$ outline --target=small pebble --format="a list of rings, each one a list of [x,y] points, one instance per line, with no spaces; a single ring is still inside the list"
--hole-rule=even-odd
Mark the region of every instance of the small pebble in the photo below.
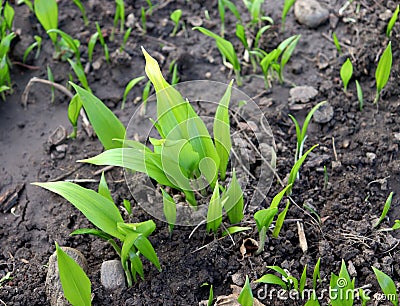
[[[328,103],[326,103],[322,105],[314,112],[313,119],[318,123],[326,123],[332,120],[334,113],[333,107]]]
[[[290,96],[289,101],[295,103],[306,103],[317,96],[318,92],[314,87],[310,86],[298,86],[291,89],[290,90]]]
[[[126,287],[125,282],[125,274],[120,260],[109,260],[104,262],[103,261],[101,268],[101,282],[105,289],[109,290],[113,290]]]

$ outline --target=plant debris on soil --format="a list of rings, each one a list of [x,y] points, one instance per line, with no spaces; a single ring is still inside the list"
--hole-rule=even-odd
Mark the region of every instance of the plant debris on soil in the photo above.
[[[82,214],[62,198],[29,184],[36,181],[72,180],[95,190],[100,179],[99,167],[75,162],[102,153],[101,143],[80,126],[76,140],[64,137],[73,131],[66,114],[70,97],[56,89],[55,101],[51,104],[51,86],[35,82],[30,89],[26,108],[21,103],[21,96],[32,77],[47,79],[47,66],[52,68],[55,83],[66,85],[72,72],[68,63],[53,58],[54,50],[50,40],[26,5],[15,5],[14,27],[20,33],[11,49],[13,93],[0,103],[0,279],[10,272],[12,278],[0,284],[0,303],[6,305],[49,305],[45,287],[48,260],[55,250],[54,243],[78,249],[88,260],[88,275],[92,283],[93,305],[197,305],[208,298],[209,288],[204,283],[213,284],[214,296],[229,296],[232,292],[232,285],[242,287],[247,274],[252,282],[270,271],[265,266],[278,265],[299,279],[306,263],[311,278],[315,263],[321,257],[321,288],[328,289],[331,271],[337,275],[343,258],[359,288],[367,284],[373,293],[381,292],[371,267],[375,267],[391,276],[398,287],[400,280],[399,232],[380,231],[373,227],[381,213],[389,192],[395,192],[388,216],[378,228],[389,228],[400,215],[400,162],[399,155],[400,133],[400,30],[397,22],[392,33],[393,66],[390,79],[377,106],[372,103],[375,96],[375,71],[379,57],[387,46],[386,25],[398,3],[391,0],[375,0],[353,1],[341,12],[344,1],[328,0],[320,1],[329,11],[328,20],[317,27],[310,28],[297,22],[292,9],[286,18],[285,33],[279,32],[283,1],[266,1],[263,5],[263,11],[277,23],[261,38],[264,50],[272,50],[285,38],[301,33],[301,38],[285,70],[285,83],[273,82],[271,88],[265,88],[262,76],[253,74],[251,65],[243,66],[243,86],[238,89],[251,96],[265,114],[275,139],[277,154],[276,172],[283,180],[293,166],[296,147],[296,132],[288,113],[301,120],[316,103],[326,100],[328,105],[310,123],[305,148],[320,144],[308,157],[294,186],[292,197],[296,204],[291,206],[278,239],[268,236],[264,251],[256,257],[254,246],[248,244],[244,256],[242,244],[249,238],[259,240],[253,216],[256,210],[266,207],[282,187],[275,180],[259,207],[247,206],[242,226],[251,226],[252,230],[221,238],[206,234],[205,227],[200,227],[190,237],[193,227],[176,226],[171,236],[166,223],[156,220],[157,228],[150,238],[160,260],[162,273],[149,263],[144,263],[145,277],[131,287],[111,291],[104,289],[100,281],[100,268],[103,261],[118,258],[111,246],[97,238],[85,235],[68,236],[74,229],[91,226]],[[141,95],[146,81],[142,81],[130,93],[124,110],[120,109],[124,88],[131,79],[144,75],[144,59],[140,50],[141,45],[156,57],[165,75],[169,75],[169,65],[176,60],[180,82],[207,79],[227,83],[234,77],[224,65],[214,40],[190,28],[201,24],[219,34],[219,19],[217,1],[159,1],[147,19],[147,34],[140,32],[141,7],[148,7],[147,1],[128,1],[125,5],[126,15],[134,15],[133,31],[122,53],[118,51],[124,35],[117,32],[115,42],[107,41],[111,56],[111,64],[106,63],[101,45],[97,43],[93,57],[94,61],[87,76],[91,89],[126,125],[139,106],[134,100]],[[107,39],[111,32],[115,8],[114,1],[84,1],[90,24],[85,28],[79,9],[70,1],[59,1],[59,28],[82,42],[82,62],[87,56],[87,42],[95,30],[95,21],[99,21]],[[133,200],[124,179],[123,169],[113,168],[105,173],[115,202],[122,204],[123,199]],[[252,283],[253,294],[263,305],[304,305],[305,301],[271,299],[263,295],[264,284]],[[35,35],[44,37],[41,52],[37,59],[28,58],[27,65],[20,65],[24,51]],[[244,51],[235,35],[235,18],[228,10],[226,14],[225,36],[233,42],[236,50]],[[340,77],[340,68],[349,57],[354,65],[353,77],[345,94]],[[186,27],[180,29],[175,37],[170,36],[174,26],[169,15],[176,9],[182,9]],[[140,206],[133,205],[132,223],[152,218]],[[357,78],[364,91],[365,108],[360,112],[355,82]],[[303,226],[308,248],[306,252],[301,248],[297,220]],[[338,36],[343,54],[339,54],[331,38],[334,31]],[[311,86],[311,92],[292,92],[293,86]],[[247,17],[247,10],[241,0],[237,3],[240,13]],[[328,305],[327,296],[320,304]],[[326,166],[328,181],[324,179]],[[388,301],[378,305],[391,305]]]

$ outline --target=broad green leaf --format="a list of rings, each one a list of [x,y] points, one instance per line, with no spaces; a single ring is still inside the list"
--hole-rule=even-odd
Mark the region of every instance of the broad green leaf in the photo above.
[[[234,169],[232,174],[232,178],[230,183],[228,187],[222,196],[222,201],[226,200],[225,205],[224,203],[224,208],[227,213],[230,223],[233,224],[239,223],[244,217],[243,209],[244,211],[244,205],[243,192],[239,183],[237,179],[235,169]]]
[[[286,217],[286,215],[290,205],[290,201],[288,200],[287,200],[285,209],[279,214],[275,224],[275,227],[273,231],[273,237],[277,238],[279,235],[281,229],[283,225],[284,221]]]
[[[273,274],[268,274],[264,275],[255,281],[257,283],[261,283],[277,285],[284,289],[285,290],[287,290],[287,286],[285,282],[279,277]]]
[[[131,170],[146,173],[150,177],[156,180],[158,183],[172,187],[177,188],[177,187],[169,181],[162,169],[161,156],[157,154],[147,151],[130,148],[118,148],[108,150],[94,157],[87,159],[77,161],[99,165],[109,165],[127,168]],[[163,158],[167,160],[167,157]]]
[[[231,93],[233,81],[231,81],[228,87],[218,105],[216,112],[214,121],[213,128],[215,147],[218,154],[220,160],[219,167],[220,175],[222,180],[225,180],[230,151],[232,146],[230,130],[229,109],[229,105],[231,97]]]
[[[98,188],[98,193],[100,194],[111,201],[113,201],[113,199],[105,178],[104,172],[103,171],[101,177],[100,182]]]
[[[65,297],[72,305],[87,306],[91,306],[91,284],[89,279],[86,274],[76,261],[66,254],[59,246],[56,241],[56,248],[58,267],[60,279]]]
[[[351,61],[348,57],[347,59],[343,65],[342,66],[340,71],[340,75],[343,82],[345,92],[347,91],[347,87],[350,80],[352,76],[353,72],[353,66]]]
[[[283,277],[288,278],[288,274],[285,271],[285,270],[278,266],[267,266],[268,269],[271,269],[278,273],[282,275]]]
[[[393,27],[396,22],[397,21],[400,7],[398,4],[387,26],[386,35],[389,38],[391,34]]]
[[[372,267],[380,287],[388,300],[390,300],[394,306],[398,306],[399,304],[398,299],[398,295],[396,290],[396,286],[393,280],[386,274],[374,267]]]
[[[245,31],[245,27],[242,24],[238,23],[236,25],[236,35],[242,43],[245,49],[247,49],[249,48]]]
[[[330,285],[333,295],[331,299],[332,306],[352,306],[354,303],[354,296],[352,299],[352,294],[354,294],[354,284],[351,280],[345,264],[344,260],[342,260],[341,270],[338,276],[332,273],[331,278]],[[349,298],[346,298],[346,294],[347,296]]]
[[[297,176],[297,174],[301,166],[304,162],[308,154],[314,149],[318,146],[318,145],[319,144],[315,145],[304,154],[299,159],[292,168],[290,173],[288,181],[288,185],[292,185],[294,182]],[[287,191],[287,195],[290,195],[292,188],[288,188]]]
[[[124,139],[125,135],[125,128],[121,122],[112,112],[106,105],[91,93],[84,89],[73,83],[70,83],[74,88],[81,99],[84,108],[88,116],[89,120],[93,127],[93,128],[104,147],[107,150],[121,147],[121,144],[112,140],[115,138]]]
[[[140,258],[136,253],[131,251],[130,253],[131,269],[132,274],[136,282],[136,275],[134,274],[138,273],[141,278],[144,279],[144,273],[143,266],[142,262]]]
[[[34,183],[32,184],[43,188],[58,194],[67,200],[85,215],[86,218],[97,227],[108,234],[113,236],[121,240],[125,237],[117,230],[117,223],[123,221],[123,220],[117,208],[114,203],[96,192],[92,190],[84,188],[76,184],[69,182],[49,182],[45,183]]]
[[[7,1],[4,6],[3,13],[5,23],[6,21],[7,28],[11,31],[12,31],[12,27],[14,18],[15,12],[12,6]]]
[[[223,57],[225,57],[232,65],[234,70],[236,71],[240,71],[240,64],[236,54],[236,52],[231,42],[230,42],[226,40],[220,36],[202,27],[194,27],[193,30],[198,30],[202,33],[206,35],[215,39],[217,47]]]
[[[231,235],[236,233],[245,231],[253,229],[250,227],[233,226],[232,226],[228,228],[227,229],[227,230],[222,233],[222,237],[224,237],[228,235],[228,234]]]
[[[301,37],[301,35],[295,35],[294,38],[287,47],[283,53],[281,57],[280,66],[281,64],[281,71],[283,71],[285,66],[289,60],[295,49],[299,40]]]
[[[89,85],[83,68],[79,61],[78,64],[70,59],[67,59],[78,79],[84,88],[89,92],[91,92],[90,86]]]
[[[110,235],[102,231],[97,229],[87,228],[82,228],[76,230],[71,233],[70,232],[70,236],[77,235],[82,235],[86,234],[93,235],[97,237],[101,238],[107,241],[114,238]]]
[[[248,276],[246,274],[246,279],[244,287],[242,289],[238,298],[238,302],[239,302],[241,306],[253,306],[253,302],[254,300]]]
[[[121,251],[121,262],[123,267],[125,271],[128,270],[128,266],[127,262],[129,258],[129,254],[135,242],[141,234],[137,233],[133,231],[129,231],[131,232],[128,232],[124,239]]]
[[[58,6],[56,0],[34,0],[34,11],[37,18],[45,30],[47,31],[51,29],[58,29]],[[48,32],[49,36],[54,44],[56,43],[57,39],[57,34],[54,32]]]
[[[180,19],[182,15],[182,11],[181,9],[177,9],[173,11],[170,16],[171,19],[176,25],[179,24]]]
[[[123,203],[124,207],[129,215],[133,214],[132,213],[132,209],[131,202],[129,200],[125,199],[124,198]]]
[[[385,203],[383,210],[379,219],[375,225],[374,224],[374,228],[376,227],[383,221],[387,214],[391,206],[393,194],[393,192],[391,192],[388,197]]]
[[[6,65],[7,63],[6,59],[7,59],[6,55],[7,55],[10,49],[10,45],[12,40],[16,37],[16,34],[13,32],[9,34],[1,39],[0,46],[0,57],[2,60],[3,62],[4,60]],[[8,65],[7,66],[8,68]]]
[[[163,197],[163,209],[166,220],[169,226],[169,231],[172,232],[175,224],[176,222],[176,204],[172,197],[163,189],[161,188],[162,193]]]
[[[80,63],[80,56],[79,45],[78,45],[76,40],[75,40],[68,34],[58,29],[54,28],[52,29],[47,30],[47,34],[48,32],[49,36],[55,34],[53,35],[59,34],[66,43],[70,49],[74,52],[76,59],[76,61]]]
[[[145,257],[156,266],[159,271],[161,271],[161,267],[156,253],[155,252],[153,247],[150,242],[144,235],[140,235],[135,241],[134,243],[135,247],[139,250],[141,254]]]
[[[218,180],[215,185],[213,193],[208,207],[207,218],[207,232],[214,231],[212,232],[216,233],[219,227],[222,222],[222,205],[220,196],[219,191],[219,187]]]
[[[377,93],[374,103],[376,103],[379,99],[380,93],[382,90],[386,85],[389,79],[392,67],[392,57],[391,40],[380,58],[376,71],[375,76],[376,79]]]
[[[397,230],[400,229],[400,220],[395,220],[395,222],[392,228],[393,230]]]
[[[124,109],[125,104],[127,97],[129,93],[133,88],[133,87],[146,77],[143,76],[132,79],[128,84],[127,84],[124,91],[123,98],[122,102],[121,109]]]
[[[296,0],[285,0],[284,2],[284,6],[282,12],[281,20],[282,26],[282,33],[284,30],[284,26],[286,19],[286,17],[291,7],[294,5],[295,1]]]
[[[274,218],[278,211],[278,208],[275,207],[271,208],[272,207],[265,209],[257,211],[254,215],[254,218],[256,222],[258,230],[258,232],[261,232],[261,230],[264,226],[265,227],[268,229],[272,222]]]
[[[117,227],[118,231],[124,235],[124,236],[128,234],[133,231],[142,234],[146,237],[147,237],[154,231],[156,227],[155,223],[151,220],[148,220],[143,222],[137,223],[129,223],[119,222],[117,223]]]

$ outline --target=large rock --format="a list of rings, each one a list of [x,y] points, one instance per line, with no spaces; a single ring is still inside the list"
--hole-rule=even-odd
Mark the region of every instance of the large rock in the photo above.
[[[319,2],[315,0],[296,0],[294,7],[294,13],[296,18],[299,23],[307,26],[311,28],[316,28],[327,21],[329,17],[329,10],[321,6]]]
[[[47,277],[46,275],[45,288],[46,294],[51,306],[68,306],[71,304],[65,299],[59,275],[56,251],[49,258]],[[73,248],[66,247],[62,247],[62,250],[79,264],[86,273],[87,267],[87,262],[83,254],[77,250]]]

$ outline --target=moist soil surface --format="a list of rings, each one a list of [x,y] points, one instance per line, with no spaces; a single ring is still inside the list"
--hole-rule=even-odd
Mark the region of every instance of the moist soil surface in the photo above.
[[[193,227],[177,226],[170,237],[167,225],[156,219],[157,229],[150,238],[159,257],[162,273],[144,259],[145,278],[127,289],[108,291],[100,284],[100,267],[103,261],[118,258],[110,245],[96,238],[85,235],[69,237],[72,230],[91,226],[81,213],[63,199],[29,183],[37,181],[76,180],[84,187],[96,189],[100,176],[99,167],[75,162],[99,154],[103,149],[97,138],[90,135],[80,126],[76,139],[64,139],[62,148],[48,140],[60,125],[69,133],[73,130],[67,119],[68,96],[57,90],[52,102],[50,86],[38,83],[32,85],[26,105],[22,101],[22,93],[32,77],[47,79],[47,67],[51,68],[56,83],[66,85],[72,70],[67,62],[53,58],[54,49],[44,30],[26,6],[15,6],[14,28],[20,32],[11,49],[13,94],[0,104],[0,195],[17,186],[23,186],[11,208],[0,206],[0,279],[11,271],[11,279],[0,284],[0,302],[5,305],[50,305],[45,292],[45,283],[48,259],[55,249],[54,242],[80,250],[88,260],[88,275],[92,283],[93,305],[198,305],[200,301],[208,299],[208,283],[213,285],[215,297],[232,293],[231,285],[243,286],[246,275],[253,281],[271,271],[265,266],[278,264],[299,279],[304,266],[308,265],[308,287],[312,286],[312,269],[321,257],[321,289],[328,289],[331,272],[338,274],[342,258],[346,263],[358,287],[367,285],[372,293],[381,292],[372,271],[371,265],[388,274],[398,283],[400,279],[399,233],[377,230],[388,228],[399,218],[400,167],[399,154],[400,132],[400,90],[398,86],[400,69],[399,28],[397,23],[392,33],[393,67],[388,84],[383,91],[378,105],[372,104],[375,94],[375,72],[377,61],[388,43],[385,33],[387,23],[397,4],[393,1],[354,1],[339,15],[343,1],[322,1],[330,12],[329,20],[314,30],[296,22],[293,10],[289,12],[284,33],[280,33],[280,16],[284,1],[266,1],[262,10],[276,22],[263,36],[260,46],[269,52],[285,38],[301,33],[301,38],[284,72],[285,82],[272,81],[272,88],[265,88],[261,73],[254,74],[250,64],[243,64],[243,86],[239,88],[254,99],[267,118],[275,139],[277,155],[276,173],[284,181],[293,165],[296,142],[295,128],[287,114],[292,114],[302,122],[307,113],[317,102],[326,100],[333,109],[333,117],[326,123],[310,122],[305,148],[320,144],[309,156],[293,189],[292,197],[296,204],[291,206],[279,237],[275,239],[269,233],[264,252],[257,256],[249,246],[244,257],[240,249],[246,238],[259,239],[253,215],[256,210],[268,207],[271,200],[282,188],[276,179],[257,208],[247,206],[242,224],[253,229],[224,238],[207,234],[203,225],[190,236]],[[126,14],[135,14],[134,28],[122,55],[114,52],[121,46],[123,34],[117,32],[114,42],[109,41],[113,22],[114,1],[94,1],[84,2],[90,22],[85,28],[79,11],[71,1],[59,1],[59,28],[81,41],[82,60],[87,59],[87,42],[95,30],[95,21],[100,21],[111,55],[111,63],[106,63],[101,46],[97,43],[93,56],[96,65],[88,66],[87,77],[92,90],[126,125],[140,103],[133,103],[140,96],[147,81],[143,81],[130,92],[124,111],[120,107],[124,88],[130,79],[144,75],[144,59],[140,49],[141,45],[158,60],[163,71],[170,79],[168,68],[173,59],[177,62],[180,82],[207,79],[227,83],[233,76],[222,60],[213,40],[190,28],[198,23],[218,33],[220,28],[216,1],[167,1],[158,3],[147,17],[147,34],[141,33],[140,9],[149,5],[144,1],[126,2]],[[105,173],[116,204],[126,198],[133,201],[125,182],[123,170],[115,168]],[[289,91],[294,86],[311,85],[318,91],[317,96],[306,103],[289,102]],[[305,302],[265,297],[263,284],[252,283],[253,294],[265,305],[304,305]],[[25,65],[21,64],[24,50],[33,40],[34,34],[44,37],[40,56],[35,60],[31,54]],[[346,58],[353,60],[354,72],[348,91],[344,93],[339,71]],[[242,54],[244,50],[235,36],[235,17],[228,11],[226,15],[226,36]],[[180,28],[176,37],[169,36],[174,26],[168,16],[177,8],[182,8],[185,29]],[[391,190],[395,193],[388,216],[377,229],[373,227]],[[139,206],[134,205],[131,221],[135,222],[153,218]],[[303,225],[309,249],[304,253],[300,247],[297,221]],[[354,79],[360,81],[364,94],[364,110],[360,111]],[[336,33],[342,45],[342,54],[338,54],[332,39],[332,31]],[[245,21],[249,19],[247,10],[240,1],[238,8]],[[374,305],[391,305],[375,299]],[[324,296],[320,305],[328,305],[328,299]]]

